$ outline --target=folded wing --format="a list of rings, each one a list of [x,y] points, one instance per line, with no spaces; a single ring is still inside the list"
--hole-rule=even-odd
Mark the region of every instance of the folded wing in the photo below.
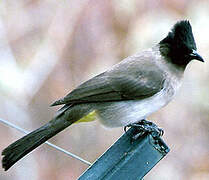
[[[158,92],[163,89],[164,79],[165,79],[164,74],[161,69],[158,68],[153,61],[148,60],[143,56],[133,56],[129,57],[120,63],[116,65],[110,70],[96,76],[80,85],[66,96],[63,98],[53,103],[52,106],[64,104],[84,103],[99,102],[106,102],[126,100],[143,99],[152,96]]]

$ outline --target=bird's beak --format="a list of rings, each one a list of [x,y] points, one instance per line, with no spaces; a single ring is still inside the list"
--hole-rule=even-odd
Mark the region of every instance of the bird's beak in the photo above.
[[[191,58],[194,59],[198,60],[202,62],[204,62],[203,58],[196,52],[198,51],[193,50],[193,51],[190,55]]]

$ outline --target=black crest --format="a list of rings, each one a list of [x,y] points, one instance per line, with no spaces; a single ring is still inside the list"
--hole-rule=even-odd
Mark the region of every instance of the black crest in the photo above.
[[[196,46],[192,31],[192,28],[188,20],[184,20],[176,23],[168,34],[167,37],[160,41],[160,50],[162,54],[163,55],[169,58],[174,64],[183,65],[183,66],[188,64],[191,59],[189,58],[189,54],[192,53],[193,50],[196,50]]]

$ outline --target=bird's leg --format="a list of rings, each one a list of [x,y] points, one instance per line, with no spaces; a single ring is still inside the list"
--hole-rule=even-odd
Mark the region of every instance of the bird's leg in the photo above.
[[[146,133],[152,134],[151,135],[155,138],[157,138],[163,135],[164,133],[163,129],[159,128],[155,123],[148,121],[144,119],[144,120],[139,121],[138,123],[134,123],[124,127],[125,132],[126,132],[126,128],[129,127],[134,127],[136,132],[132,138],[134,140],[138,139],[140,137]]]
[[[124,129],[125,133],[127,132],[127,128],[131,126],[128,125],[123,127],[125,128]]]

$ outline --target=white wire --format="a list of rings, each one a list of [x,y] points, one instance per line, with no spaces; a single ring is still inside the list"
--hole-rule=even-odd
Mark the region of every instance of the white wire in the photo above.
[[[64,149],[53,144],[47,141],[44,143],[54,148],[59,151],[60,151],[68,155],[69,156],[74,158],[90,166],[91,165],[92,165],[91,163],[74,154],[65,150]],[[18,130],[19,131],[25,134],[28,134],[29,132],[22,128],[12,123],[0,118],[0,122],[1,122],[9,127],[11,127]]]

